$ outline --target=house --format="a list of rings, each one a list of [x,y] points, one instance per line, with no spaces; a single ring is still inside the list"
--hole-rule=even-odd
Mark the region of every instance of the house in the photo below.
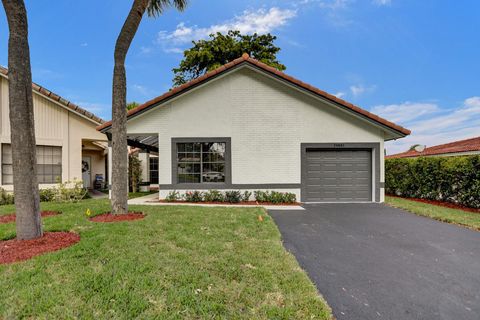
[[[384,198],[384,141],[405,137],[410,131],[266,65],[245,55],[188,83],[178,87],[128,112],[127,131],[129,144],[157,155],[159,196],[163,198],[171,191],[222,189],[247,190],[275,190],[283,192],[294,192],[302,202],[382,202]],[[110,134],[111,122],[107,122],[98,127],[99,131]]]
[[[64,182],[80,178],[86,188],[93,188],[96,175],[102,175],[105,179],[106,167],[106,154],[108,147],[108,141],[105,135],[97,131],[96,127],[104,122],[102,119],[40,86],[32,83],[35,123],[37,166],[37,175],[40,188],[52,187],[60,180]],[[13,190],[12,157],[11,152],[10,135],[8,85],[8,70],[0,66],[0,187],[9,190]],[[16,128],[17,131],[23,128]]]
[[[387,156],[386,159],[419,157],[424,156],[424,157],[433,156],[454,156],[471,155],[480,154],[480,137],[475,137],[473,138],[467,139],[448,143],[430,147],[422,146],[417,146],[414,148],[405,152],[400,153]]]

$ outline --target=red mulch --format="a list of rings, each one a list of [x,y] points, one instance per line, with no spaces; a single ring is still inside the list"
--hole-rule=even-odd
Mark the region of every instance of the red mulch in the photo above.
[[[458,209],[463,211],[476,213],[480,213],[480,209],[466,207],[458,204],[433,200],[422,199],[418,198],[409,198],[401,197],[393,195],[387,195],[391,197],[404,199],[423,203],[455,209]]]
[[[222,202],[204,202],[206,201],[198,202],[189,202],[181,200],[174,201],[158,200],[156,201],[148,201],[151,202],[172,203],[184,204],[188,203],[189,204],[206,204],[229,205],[253,205],[251,206],[267,205],[276,206],[274,205],[283,206],[296,206],[301,205],[301,204],[297,202],[293,203],[277,203],[265,202],[249,201],[245,201],[236,203]]]
[[[141,212],[130,212],[126,214],[113,214],[108,212],[108,213],[101,214],[93,217],[89,219],[90,221],[97,222],[116,222],[127,221],[143,219],[146,216]]]
[[[43,237],[31,240],[21,240],[11,239],[13,240],[0,241],[0,264],[6,264],[29,259],[35,256],[45,253],[59,250],[70,246],[80,241],[80,237],[78,234],[70,232],[46,232]]]
[[[15,213],[11,213],[13,214],[4,215],[0,216],[0,224],[4,224],[12,222],[15,222],[16,218]],[[43,211],[42,210],[41,215],[42,218],[56,215],[61,214],[61,212],[55,211]]]

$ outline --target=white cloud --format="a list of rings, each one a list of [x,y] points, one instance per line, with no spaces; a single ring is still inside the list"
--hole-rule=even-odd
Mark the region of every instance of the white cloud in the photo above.
[[[140,52],[143,54],[148,54],[152,52],[152,48],[150,47],[141,46],[140,48]]]
[[[150,95],[150,90],[146,87],[142,85],[137,84],[133,84],[132,87],[133,90],[138,93],[144,96],[146,96]]]
[[[351,92],[351,93],[354,97],[358,97],[359,96],[366,93],[370,93],[376,90],[376,85],[366,86],[359,84],[361,85],[353,85],[349,88]]]
[[[338,92],[335,94],[333,95],[336,97],[341,99],[342,98],[347,94],[344,92],[340,92],[342,91]]]
[[[179,23],[175,30],[170,32],[166,31],[161,31],[158,33],[157,42],[164,46],[165,50],[171,52],[179,52],[181,46],[189,43],[193,40],[198,40],[207,38],[210,34],[218,32],[226,33],[230,30],[238,30],[244,34],[248,34],[257,33],[262,34],[270,32],[287,24],[289,20],[293,19],[296,15],[296,10],[282,9],[274,7],[267,10],[262,8],[255,11],[249,10],[245,11],[240,15],[236,16],[232,19],[219,24],[215,24],[207,27],[200,27],[196,25],[189,26],[184,22]]]
[[[314,4],[315,4],[322,8],[327,9],[335,10],[342,9],[346,8],[350,2],[353,2],[350,0],[304,0],[294,4],[297,6],[301,5]]]
[[[412,135],[397,141],[388,142],[386,145],[388,155],[408,150],[411,145],[419,144],[431,146],[472,137],[476,136],[480,136],[480,97],[472,97],[465,100],[459,108],[451,109],[440,109],[437,104],[427,103],[414,103],[408,102],[396,105],[378,106],[371,108],[372,112],[377,114],[387,119],[398,123],[412,130]]]
[[[88,45],[88,43],[86,42],[82,43],[79,45],[82,47],[87,47]]]
[[[107,104],[103,103],[94,102],[80,101],[75,101],[74,103],[90,112],[91,112],[100,117],[106,119],[106,117],[109,117],[110,109],[111,111],[111,106]]]
[[[390,5],[392,1],[390,0],[373,0],[373,3],[380,6]]]
[[[406,102],[401,104],[381,105],[376,106],[371,109],[371,113],[372,112],[394,122],[403,123],[416,119],[427,114],[431,114],[438,111],[439,107],[435,104],[431,103],[418,103]]]

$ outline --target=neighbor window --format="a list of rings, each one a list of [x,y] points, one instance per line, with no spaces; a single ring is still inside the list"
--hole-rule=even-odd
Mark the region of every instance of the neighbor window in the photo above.
[[[226,179],[226,142],[181,142],[176,144],[177,176],[177,183],[225,183]]]
[[[57,183],[61,179],[62,173],[62,148],[54,146],[36,146],[37,166],[37,178],[39,184]],[[13,183],[12,153],[12,149],[10,144],[2,144],[2,184],[8,185]]]

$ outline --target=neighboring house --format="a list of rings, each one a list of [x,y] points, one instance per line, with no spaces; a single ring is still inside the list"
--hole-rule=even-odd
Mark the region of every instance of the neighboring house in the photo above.
[[[386,157],[387,159],[400,158],[408,158],[424,156],[454,156],[471,155],[480,154],[480,137],[473,138],[457,141],[430,147],[420,146],[415,147],[411,150],[401,153],[390,155]]]
[[[302,202],[381,202],[384,198],[384,141],[405,137],[410,131],[257,61],[245,54],[240,58],[164,94],[128,112],[127,132],[129,144],[158,154],[158,175],[161,199],[171,191],[222,189],[247,190],[275,190],[295,193]],[[111,122],[107,122],[97,129],[110,135]]]
[[[105,176],[107,145],[108,141],[105,135],[95,130],[96,126],[101,125],[104,121],[93,114],[62,98],[52,92],[33,83],[33,95],[35,122],[37,165],[37,174],[40,188],[47,188],[52,186],[58,181],[71,181],[76,178],[84,181],[84,186],[92,189],[96,174]],[[0,66],[0,187],[9,190],[13,190],[12,157],[10,141],[9,105],[8,90],[8,70]],[[24,128],[16,128],[17,131]]]

